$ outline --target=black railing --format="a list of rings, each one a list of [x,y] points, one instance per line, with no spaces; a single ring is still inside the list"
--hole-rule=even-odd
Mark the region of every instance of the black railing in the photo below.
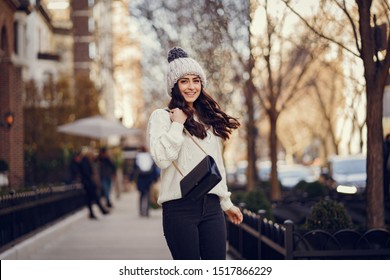
[[[45,226],[79,209],[85,205],[85,198],[84,191],[79,184],[66,185],[53,187],[26,192],[10,194],[0,196],[0,251],[5,250],[30,234],[35,232]]]
[[[237,226],[227,221],[228,235],[229,253],[234,257],[238,259],[265,259],[269,260],[274,259],[390,259],[390,232],[385,229],[373,229],[366,231],[360,231],[349,229],[345,229],[333,232],[321,230],[294,230],[294,224],[290,221],[286,220],[282,226],[264,218],[260,214],[256,214],[245,209],[243,210],[244,218],[243,223]]]

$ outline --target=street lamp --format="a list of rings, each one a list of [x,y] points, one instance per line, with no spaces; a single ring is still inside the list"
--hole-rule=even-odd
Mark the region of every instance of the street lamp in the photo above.
[[[14,122],[14,114],[12,112],[8,112],[3,115],[3,119],[0,122],[0,126],[5,128],[10,129]]]

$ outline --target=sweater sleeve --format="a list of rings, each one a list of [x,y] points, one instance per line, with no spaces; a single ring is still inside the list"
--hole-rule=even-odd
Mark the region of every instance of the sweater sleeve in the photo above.
[[[218,151],[220,156],[218,157],[221,161],[219,167],[220,165],[220,171],[222,178],[222,192],[220,196],[220,204],[223,211],[226,211],[230,209],[233,205],[233,204],[230,198],[231,194],[232,193],[228,191],[226,176],[226,172],[223,161],[222,152],[222,145],[223,145],[222,141],[223,140],[218,137]]]
[[[168,112],[162,109],[156,109],[151,115],[148,124],[148,137],[150,152],[157,166],[164,169],[170,166],[172,162],[177,159],[181,148],[184,141],[183,130],[184,126],[177,122],[171,122]]]

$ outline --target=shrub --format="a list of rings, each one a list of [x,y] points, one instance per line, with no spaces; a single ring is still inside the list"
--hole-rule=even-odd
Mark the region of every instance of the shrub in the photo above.
[[[306,222],[306,228],[310,230],[318,229],[329,230],[338,230],[353,227],[352,219],[348,214],[345,208],[342,204],[332,200],[323,200],[323,199],[314,205],[311,213]]]
[[[317,181],[310,183],[308,183],[306,187],[306,191],[308,198],[318,197],[322,197],[328,194],[328,190],[326,186],[321,183]]]
[[[232,199],[235,204],[244,203],[245,203],[245,208],[255,213],[259,210],[266,210],[266,213],[270,213],[270,204],[263,191],[258,188],[257,188],[252,191],[248,192],[236,192],[232,194]]]
[[[296,189],[299,191],[303,191],[301,192],[305,193],[305,197],[310,198],[323,197],[327,195],[328,195],[328,190],[326,186],[320,182],[319,181],[315,181],[310,183],[308,183],[304,181],[301,181],[297,184]]]

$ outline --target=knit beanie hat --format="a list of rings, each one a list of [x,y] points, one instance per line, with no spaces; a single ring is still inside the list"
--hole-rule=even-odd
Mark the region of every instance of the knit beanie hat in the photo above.
[[[175,47],[169,51],[168,56],[168,63],[169,61],[167,76],[167,90],[170,97],[172,94],[171,92],[176,82],[183,76],[191,74],[199,76],[201,80],[203,87],[205,87],[207,82],[206,77],[201,67],[198,62],[188,56],[188,55],[184,50],[179,47]]]

